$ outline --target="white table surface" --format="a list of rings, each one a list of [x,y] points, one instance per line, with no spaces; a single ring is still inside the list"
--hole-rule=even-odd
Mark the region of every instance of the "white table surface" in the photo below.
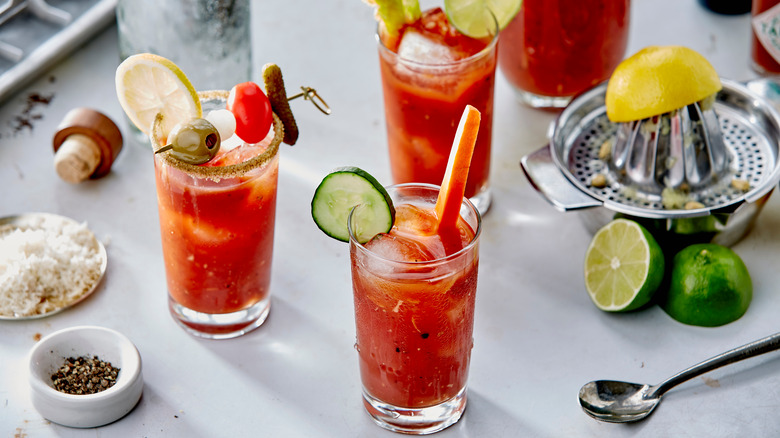
[[[347,245],[325,237],[310,220],[309,201],[318,182],[330,169],[346,164],[364,167],[385,183],[390,180],[372,10],[359,0],[276,0],[256,2],[253,10],[255,66],[271,61],[281,66],[289,89],[306,84],[317,88],[334,110],[328,118],[300,99],[292,104],[302,132],[298,145],[282,149],[272,284],[272,313],[263,327],[244,337],[225,341],[198,340],[177,327],[168,313],[150,148],[128,142],[108,177],[72,186],[59,179],[53,170],[51,138],[64,114],[77,105],[103,111],[127,130],[114,92],[114,71],[119,61],[115,26],[110,27],[0,107],[0,216],[31,212],[52,212],[86,222],[107,247],[109,261],[106,276],[92,298],[53,317],[29,321],[0,321],[0,435],[38,437],[243,437],[392,437],[371,422],[361,405]],[[459,423],[438,435],[444,437],[778,436],[780,432],[780,360],[772,353],[716,371],[674,389],[650,418],[634,426],[600,423],[583,414],[576,399],[579,387],[590,380],[606,378],[655,383],[700,360],[778,331],[780,223],[780,198],[772,197],[750,235],[734,247],[750,269],[754,285],[754,301],[743,319],[720,328],[700,328],[677,323],[656,306],[636,313],[613,315],[596,310],[584,289],[582,263],[590,237],[575,214],[556,211],[529,185],[518,164],[523,156],[541,147],[554,113],[526,109],[514,99],[504,78],[498,75],[496,89],[492,170],[494,205],[484,221],[468,409]],[[117,329],[133,340],[142,354],[145,389],[139,405],[121,421],[96,429],[71,429],[46,422],[32,406],[26,380],[26,355],[35,343],[34,336],[85,323]],[[651,44],[684,44],[703,53],[724,78],[749,80],[749,16],[723,17],[705,11],[693,0],[638,0],[633,3],[629,53]],[[33,92],[55,95],[51,103],[34,108],[33,128],[15,132],[16,117],[25,110],[24,97]]]

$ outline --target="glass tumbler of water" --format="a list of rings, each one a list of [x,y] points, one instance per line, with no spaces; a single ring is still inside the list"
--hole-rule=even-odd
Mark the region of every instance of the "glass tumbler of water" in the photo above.
[[[234,85],[251,80],[252,62],[251,55],[250,12],[249,0],[119,0],[116,9],[118,30],[119,50],[121,60],[138,53],[152,53],[168,58],[182,69],[197,90],[231,89]],[[148,139],[130,123],[131,128],[141,144],[148,144]]]

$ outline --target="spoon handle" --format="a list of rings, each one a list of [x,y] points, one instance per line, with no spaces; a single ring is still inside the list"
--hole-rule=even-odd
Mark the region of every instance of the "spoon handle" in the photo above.
[[[780,333],[774,334],[736,348],[711,358],[684,370],[655,386],[653,392],[647,396],[659,397],[673,387],[690,379],[718,368],[772,351],[780,349]]]

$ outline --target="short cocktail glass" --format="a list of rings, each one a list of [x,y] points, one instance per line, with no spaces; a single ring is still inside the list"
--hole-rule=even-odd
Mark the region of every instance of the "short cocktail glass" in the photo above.
[[[389,154],[393,182],[397,184],[415,182],[440,184],[443,179],[453,139],[464,108],[467,104],[476,107],[481,113],[481,124],[473,156],[465,194],[483,215],[488,209],[491,201],[489,183],[494,85],[497,57],[498,23],[492,36],[481,40],[468,38],[453,29],[440,9],[423,12],[426,23],[436,23],[433,29],[444,30],[445,36],[420,31],[418,27],[427,27],[419,21],[402,31],[413,42],[405,43],[403,37],[392,38],[383,34],[381,26],[377,32],[378,48],[383,91]],[[439,39],[418,50],[413,47],[428,36]]]
[[[433,209],[438,195],[438,186],[423,184],[402,184],[386,188],[396,208],[396,222],[390,233],[379,235],[364,245],[355,240],[352,227],[361,213],[357,206],[349,216],[351,262],[359,362],[365,408],[377,424],[389,430],[413,434],[424,434],[439,431],[457,422],[466,408],[466,389],[473,339],[473,325],[478,265],[478,245],[482,219],[474,205],[464,197],[458,227],[443,233],[435,233]]]
[[[499,50],[499,65],[502,72],[517,94],[520,101],[532,107],[543,108],[564,108],[574,96],[608,79],[625,54],[629,31],[630,0],[523,0],[520,10],[513,20],[501,32]]]
[[[274,116],[273,128],[265,140],[255,145],[241,145],[222,156],[218,155],[207,165],[191,165],[178,160],[167,152],[156,153],[154,158],[161,236],[169,296],[169,309],[176,322],[189,332],[197,336],[214,339],[224,339],[242,335],[258,327],[265,321],[270,309],[270,285],[278,173],[278,149],[283,133],[279,119]],[[204,112],[225,107],[228,91],[199,92]],[[155,151],[167,143],[157,120],[150,136]],[[220,161],[235,164],[219,165]]]

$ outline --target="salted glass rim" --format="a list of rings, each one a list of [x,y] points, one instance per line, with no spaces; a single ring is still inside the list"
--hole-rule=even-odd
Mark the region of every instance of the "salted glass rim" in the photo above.
[[[190,175],[206,178],[227,178],[241,176],[254,169],[263,166],[276,156],[283,138],[283,124],[276,114],[272,113],[273,120],[272,127],[274,131],[274,137],[264,152],[240,163],[223,166],[204,166],[189,164],[177,159],[167,151],[155,154],[167,165],[178,169]],[[230,91],[222,90],[210,90],[197,92],[200,102],[219,100],[227,101]],[[153,147],[161,146],[163,135],[161,128],[162,119],[158,113],[149,136]]]
[[[488,9],[488,12],[492,18],[494,31],[491,40],[483,49],[476,53],[464,58],[449,62],[439,63],[430,63],[413,60],[402,56],[385,45],[380,35],[381,31],[381,23],[377,23],[375,33],[375,37],[380,51],[388,53],[397,58],[405,64],[426,67],[440,67],[455,66],[470,63],[485,57],[496,48],[499,37],[500,31],[499,25],[497,19],[491,10]],[[458,31],[461,35],[468,36]],[[450,22],[449,25],[454,27]]]
[[[482,217],[478,210],[468,198],[464,197],[461,203],[462,207],[465,204],[469,210],[473,213],[476,219],[476,225],[473,238],[461,249],[447,256],[431,260],[419,261],[407,261],[390,259],[382,256],[372,251],[363,244],[358,242],[354,234],[352,224],[352,217],[357,209],[357,205],[351,209],[347,219],[347,226],[351,245],[353,244],[363,252],[368,254],[372,257],[395,264],[410,266],[421,266],[437,264],[442,264],[458,258],[470,251],[476,246],[481,234],[482,226]],[[422,183],[404,183],[386,186],[385,188],[388,192],[399,189],[408,188],[419,188],[436,190],[436,192],[440,191],[440,186],[434,184]]]

